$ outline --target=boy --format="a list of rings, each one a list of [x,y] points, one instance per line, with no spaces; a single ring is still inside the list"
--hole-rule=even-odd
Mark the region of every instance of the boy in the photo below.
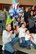
[[[26,33],[25,38],[25,43],[27,47],[25,48],[30,49],[31,49],[30,45],[31,47],[31,43],[34,47],[35,49],[36,47],[36,45],[31,41],[35,39],[33,38],[32,34],[30,34],[29,30],[26,30],[25,33]]]
[[[3,44],[2,50],[5,50],[11,52],[9,53],[14,53],[16,51],[13,49],[13,45],[18,41],[18,38],[15,38],[15,32],[14,35],[12,30],[11,32],[11,23],[7,23],[6,26],[6,30],[3,30],[2,40]]]

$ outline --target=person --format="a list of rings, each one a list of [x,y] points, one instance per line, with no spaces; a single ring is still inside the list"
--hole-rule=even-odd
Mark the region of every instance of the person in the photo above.
[[[27,30],[27,28],[26,28],[24,23],[21,23],[21,26],[18,30],[19,36],[18,34],[19,41],[19,45],[23,47],[24,40],[25,34],[25,30]]]
[[[19,38],[24,37],[25,30],[27,30],[27,28],[26,28],[24,23],[21,23],[21,26],[18,30],[19,34]]]
[[[13,30],[15,29],[15,21],[16,23],[15,17],[12,17],[11,21],[12,19],[11,26],[12,27],[11,30]]]
[[[15,31],[14,34],[12,29],[11,31],[11,21],[10,23],[6,23],[6,30],[3,30],[2,39],[3,45],[2,50],[4,51],[5,50],[11,53],[15,53],[15,49],[13,48],[14,44],[18,41],[18,39],[14,37],[16,36]]]
[[[24,19],[25,18],[21,17],[21,23],[24,23]]]
[[[28,19],[30,15],[30,12],[28,7],[26,7],[24,13],[24,21],[26,22],[26,26],[28,29],[29,24],[28,23]]]
[[[31,45],[32,43],[32,47],[33,45],[35,49],[36,48],[36,44],[33,43],[34,39],[34,38],[30,32],[29,30],[24,31],[26,32],[25,39],[26,48],[29,49],[31,49]],[[32,40],[33,40],[33,41],[32,42]]]
[[[26,30],[25,33],[26,33],[25,36],[25,44],[27,49],[30,49],[30,43],[31,45],[30,38],[31,38],[29,30]]]
[[[28,25],[29,30],[33,33],[35,33],[35,26],[34,22],[35,24],[35,19],[36,17],[34,17],[34,12],[32,10],[30,13],[31,15],[29,19],[28,18],[28,22],[29,26]]]
[[[18,24],[17,24],[20,28],[20,23],[21,21],[20,16],[17,20]]]
[[[3,7],[3,12],[2,13],[4,18],[3,21],[4,26],[3,24],[3,29],[6,29],[6,26],[5,28],[7,18],[8,12],[5,7],[4,9]]]
[[[27,24],[28,21],[28,18],[30,14],[29,13],[28,7],[27,6],[24,12],[24,20]]]
[[[33,18],[34,14],[34,13],[31,9],[30,16],[31,14],[31,18]]]

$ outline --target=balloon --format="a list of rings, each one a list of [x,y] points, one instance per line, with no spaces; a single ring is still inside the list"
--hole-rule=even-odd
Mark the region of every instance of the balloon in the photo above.
[[[18,8],[17,11],[17,13],[21,12],[19,11],[22,10],[22,8]]]
[[[18,9],[19,5],[19,3],[15,0],[14,0],[13,5],[13,7],[16,9],[14,10]]]
[[[15,13],[15,9],[11,8],[9,10],[10,16],[13,16]]]
[[[15,16],[19,14],[20,15],[24,14],[23,13],[23,12],[22,8],[19,8],[19,3],[15,1],[17,0],[14,0],[14,3],[13,3],[11,8],[9,10],[10,16]]]
[[[15,8],[15,4],[13,4],[12,7]]]
[[[18,2],[15,0],[14,0],[13,4],[19,4],[19,2]]]
[[[20,16],[24,16],[24,14],[22,8],[18,8],[17,11],[18,15]]]

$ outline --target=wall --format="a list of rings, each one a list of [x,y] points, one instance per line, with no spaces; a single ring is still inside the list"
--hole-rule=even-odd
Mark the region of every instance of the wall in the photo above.
[[[36,0],[35,1],[31,0],[16,0],[21,4],[19,5],[24,7],[25,6],[29,6],[36,5]],[[8,8],[9,8],[9,7],[13,2],[15,0],[5,0],[7,1],[3,0],[0,0],[0,10],[4,8],[2,7]]]
[[[20,4],[23,5],[36,5],[36,0],[16,0],[19,1]],[[11,4],[12,4],[14,0],[0,0],[0,3]]]
[[[11,4],[13,0],[0,0],[0,3],[9,4]]]
[[[36,5],[36,0],[17,0],[19,1],[21,5]]]

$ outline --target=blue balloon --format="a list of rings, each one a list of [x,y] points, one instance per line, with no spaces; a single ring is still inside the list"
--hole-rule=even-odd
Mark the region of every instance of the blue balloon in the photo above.
[[[20,3],[15,0],[14,1],[13,5],[14,4],[18,4]]]
[[[15,13],[15,9],[11,8],[10,7],[9,12],[11,12],[14,16]]]
[[[19,11],[22,10],[22,8],[18,8],[17,11],[17,13],[21,12]]]
[[[15,14],[18,15],[17,10],[15,10]]]
[[[13,13],[11,15],[15,17],[17,14],[18,16],[17,10],[16,10],[12,8],[11,9],[10,7],[9,12]]]

